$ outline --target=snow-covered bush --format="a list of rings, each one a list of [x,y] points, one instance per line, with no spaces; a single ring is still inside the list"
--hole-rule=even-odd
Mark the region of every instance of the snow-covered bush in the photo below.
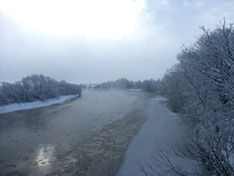
[[[202,162],[213,175],[226,176],[234,176],[234,89],[234,28],[232,24],[226,26],[225,22],[212,31],[202,28],[203,33],[193,46],[184,48],[178,56],[179,63],[172,68],[164,77],[162,83],[164,87],[163,93],[168,97],[170,105],[174,111],[181,113],[190,124],[194,127],[194,131],[191,142],[187,148],[187,153],[192,157]]]
[[[12,103],[31,102],[37,100],[46,100],[52,98],[56,98],[63,95],[68,95],[81,94],[81,88],[79,85],[73,84],[68,83],[64,81],[59,82],[49,77],[47,77],[43,75],[32,75],[22,79],[22,80],[12,84],[10,83],[2,82],[0,85],[0,105],[4,105]]]

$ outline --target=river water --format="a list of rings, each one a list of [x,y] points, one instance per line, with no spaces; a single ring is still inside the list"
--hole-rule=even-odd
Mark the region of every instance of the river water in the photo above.
[[[44,175],[49,176],[59,175],[100,176],[112,176],[117,173],[122,162],[129,143],[139,130],[146,119],[149,99],[153,96],[139,91],[117,91],[119,90],[103,91],[87,90],[83,92],[82,97],[66,103],[38,109],[14,112],[0,115],[0,176],[28,176],[26,175],[40,176]]]

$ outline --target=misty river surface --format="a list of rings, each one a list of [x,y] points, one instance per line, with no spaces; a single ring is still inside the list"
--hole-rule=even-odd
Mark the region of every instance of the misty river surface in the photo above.
[[[138,91],[126,91],[112,90],[108,91],[84,90],[82,97],[69,102],[48,107],[31,110],[14,112],[0,115],[0,176],[24,176],[29,175],[38,176],[45,175],[49,176],[60,175],[81,175],[92,176],[90,175],[101,176],[114,175],[117,173],[125,155],[125,152],[131,140],[139,130],[146,119],[146,113],[151,95]]]

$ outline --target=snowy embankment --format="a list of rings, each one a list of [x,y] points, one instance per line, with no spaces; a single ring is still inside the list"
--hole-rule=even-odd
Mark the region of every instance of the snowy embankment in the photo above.
[[[61,103],[71,99],[75,98],[79,96],[79,94],[75,94],[77,95],[71,95],[61,96],[57,98],[51,99],[49,99],[45,101],[37,101],[25,103],[16,103],[0,106],[0,114],[16,111],[22,110],[26,110],[38,108],[45,107],[52,105]]]
[[[162,97],[157,97],[151,100],[151,106],[148,112],[148,119],[143,126],[139,133],[135,136],[130,144],[126,153],[125,160],[117,176],[145,176],[144,170],[149,175],[165,175],[163,176],[172,175],[176,175],[170,172],[166,167],[159,167],[157,161],[154,159],[158,157],[158,152],[161,151],[167,153],[169,158],[173,163],[177,167],[190,172],[195,170],[196,166],[195,167],[196,163],[180,158],[173,153],[171,147],[178,145],[181,141],[184,133],[184,129],[180,122],[178,115],[170,111],[162,101],[165,101],[166,99]],[[157,158],[160,160],[162,158]]]

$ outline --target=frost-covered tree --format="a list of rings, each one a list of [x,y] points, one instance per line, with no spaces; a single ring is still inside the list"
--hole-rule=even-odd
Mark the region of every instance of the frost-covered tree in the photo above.
[[[56,98],[62,95],[82,94],[81,93],[81,87],[78,85],[68,83],[64,81],[59,82],[49,77],[47,77],[43,75],[32,75],[22,79],[22,80],[12,84],[4,82],[3,81],[0,85],[0,104],[3,105],[13,103],[27,102],[31,102],[37,100],[46,100],[50,98]]]
[[[96,88],[109,89],[140,89],[144,91],[154,92],[158,94],[161,88],[161,84],[160,80],[156,80],[156,81],[152,79],[143,81],[144,82],[139,81],[133,82],[135,81],[130,81],[125,78],[121,78],[115,81],[108,81],[103,83],[96,86]]]
[[[158,92],[160,88],[160,80],[154,81],[156,80],[151,79],[150,80],[146,80],[142,82],[141,87],[142,90],[145,91],[154,92]]]
[[[164,77],[162,81],[164,95],[168,97],[170,105],[174,111],[182,113],[185,118],[183,118],[193,126],[192,140],[186,145],[187,152],[182,153],[187,156],[202,162],[213,175],[226,176],[234,176],[234,29],[232,24],[226,26],[225,21],[213,31],[207,30],[203,27],[203,34],[198,39],[195,44],[190,47],[185,47],[178,56],[179,63],[172,68]]]

